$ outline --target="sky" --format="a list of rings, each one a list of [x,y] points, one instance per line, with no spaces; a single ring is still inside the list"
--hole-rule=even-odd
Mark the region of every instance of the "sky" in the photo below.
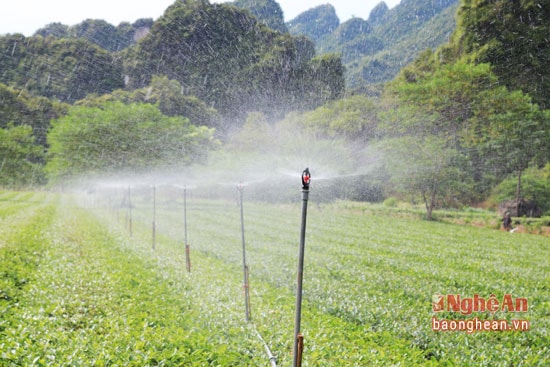
[[[28,37],[37,30],[50,23],[58,22],[68,25],[75,25],[86,19],[102,19],[116,26],[123,21],[132,23],[139,18],[151,18],[156,19],[162,15],[167,7],[171,5],[176,0],[23,0],[0,0],[0,34],[15,33],[21,33]],[[335,8],[340,21],[344,22],[354,16],[367,19],[371,10],[383,0],[277,0],[284,12],[285,21],[289,21],[304,11],[323,4],[331,3]],[[402,0],[384,0],[391,9]],[[210,0],[211,3],[218,3],[229,2],[228,0]]]

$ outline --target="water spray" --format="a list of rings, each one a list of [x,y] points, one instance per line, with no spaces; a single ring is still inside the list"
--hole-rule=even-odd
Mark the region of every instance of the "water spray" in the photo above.
[[[250,308],[249,285],[249,274],[248,267],[246,261],[245,237],[244,232],[244,224],[243,201],[243,196],[244,184],[240,183],[236,186],[239,193],[240,199],[240,207],[241,225],[242,245],[243,263],[244,285],[243,285],[245,297],[245,303],[246,321],[248,322],[250,319]]]
[[[300,242],[298,262],[296,299],[296,307],[293,354],[293,367],[301,367],[303,348],[303,336],[300,331],[301,317],[302,291],[303,270],[304,260],[306,223],[307,213],[307,206],[309,193],[310,177],[310,173],[307,167],[302,173],[302,214],[301,225]]]
[[[192,272],[191,271],[190,248],[188,243],[187,230],[187,189],[185,186],[183,191],[184,195],[184,242],[185,246],[186,262],[186,267],[188,272]]]

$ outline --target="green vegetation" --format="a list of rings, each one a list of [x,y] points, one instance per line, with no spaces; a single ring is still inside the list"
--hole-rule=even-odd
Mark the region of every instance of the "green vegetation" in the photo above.
[[[197,97],[216,109],[225,118],[237,126],[245,118],[247,112],[264,112],[271,120],[282,117],[286,111],[314,108],[332,99],[341,97],[344,89],[343,70],[339,58],[324,56],[320,59],[314,57],[314,45],[303,37],[294,37],[274,31],[261,24],[247,11],[224,4],[209,4],[203,1],[183,1],[174,3],[154,24],[149,35],[133,48],[126,50],[123,54],[125,70],[130,88],[146,87],[154,74],[161,74],[176,80],[186,87],[187,93]]]
[[[333,6],[329,4],[323,4],[304,12],[292,20],[288,22],[287,26],[291,34],[298,35],[305,35],[317,43],[323,36],[330,34],[336,30],[340,24],[339,19]]]
[[[249,111],[261,111],[273,119],[282,117],[285,111],[314,108],[328,101],[342,96],[344,89],[343,70],[338,58],[325,55],[317,60],[313,43],[304,37],[295,37],[275,31],[260,23],[249,11],[225,4],[211,4],[207,1],[176,1],[153,25],[141,20],[127,29],[127,24],[115,28],[101,20],[88,20],[64,32],[62,25],[51,25],[31,38],[17,34],[0,37],[0,82],[18,91],[22,90],[33,96],[42,96],[70,103],[83,99],[90,94],[101,95],[110,94],[119,89],[130,91],[149,87],[155,76],[166,77],[181,84],[180,94],[190,98],[197,98],[213,108],[227,120],[228,128],[239,124]],[[125,47],[136,32],[140,32],[140,41]],[[275,11],[279,4],[271,3],[264,11]]]
[[[46,148],[46,137],[50,124],[50,120],[58,117],[66,112],[67,105],[59,103],[43,97],[31,97],[28,93],[10,88],[5,85],[0,83],[0,99],[3,103],[0,103],[0,128],[6,129],[11,124],[16,126],[27,125],[32,127],[32,132],[37,144]]]
[[[324,366],[403,365],[543,366],[549,359],[549,213],[550,112],[548,108],[547,46],[548,17],[538,1],[462,1],[451,43],[433,50],[423,50],[432,38],[417,30],[428,24],[441,30],[434,39],[446,36],[455,1],[409,0],[392,10],[379,4],[370,20],[353,19],[334,30],[309,29],[319,42],[269,29],[281,19],[275,1],[235,1],[238,7],[201,0],[176,1],[156,22],[113,27],[91,19],[72,29],[53,23],[33,37],[0,36],[0,188],[36,187],[49,179],[50,187],[63,188],[92,177],[77,193],[0,191],[0,365],[122,365],[257,366],[269,363],[255,332],[256,327],[284,366],[291,361],[296,245],[300,218],[297,193],[284,178],[308,164],[313,178],[307,237],[303,325],[306,344],[303,364]],[[431,329],[433,294],[525,297],[529,303],[529,312],[481,312],[468,316],[453,311],[436,315],[449,319],[528,320],[532,329],[524,332],[436,332]],[[233,184],[245,181],[245,221],[254,325],[245,324],[242,291],[240,225]],[[499,231],[501,220],[492,212],[479,209],[510,200],[533,200],[543,212],[543,218],[514,218],[515,234]],[[344,62],[377,82],[401,68],[397,78],[372,93],[346,93]],[[180,185],[194,184],[188,202],[192,273],[187,273],[183,239],[183,203]],[[320,14],[322,26],[335,22],[329,5],[299,19],[312,24],[312,14]],[[405,68],[397,67],[403,50],[421,55]],[[134,182],[101,181],[104,174],[130,174]],[[320,44],[337,46],[342,55],[315,53]],[[406,34],[417,34],[423,42],[410,41]],[[155,219],[150,185],[155,185]],[[397,45],[399,51],[387,51],[387,42]],[[352,59],[370,57],[368,66]]]
[[[522,76],[505,70],[524,70],[525,65],[541,80],[548,80],[539,66],[547,63],[541,36],[547,29],[536,1],[513,6],[498,0],[493,7],[464,0],[457,14],[457,28],[448,43],[434,50],[424,50],[426,43],[410,41],[409,35],[429,23],[441,30],[433,37],[441,38],[455,1],[410,0],[390,10],[380,4],[370,20],[352,19],[326,34],[317,34],[318,44],[303,36],[296,37],[268,28],[269,18],[281,20],[276,1],[238,1],[233,4],[212,4],[204,0],[177,1],[149,28],[148,35],[120,52],[90,44],[91,35],[107,29],[105,22],[83,21],[76,35],[63,36],[62,26],[52,24],[52,34],[27,38],[15,34],[2,37],[0,88],[0,127],[5,130],[31,125],[36,150],[12,134],[2,134],[2,146],[20,147],[15,150],[4,149],[2,161],[29,168],[20,175],[9,174],[8,168],[0,172],[0,182],[11,187],[32,185],[42,181],[44,166],[51,183],[66,182],[65,177],[118,171],[149,172],[154,168],[167,169],[166,174],[181,175],[184,167],[208,162],[208,169],[234,170],[245,161],[251,171],[257,158],[280,170],[293,170],[299,161],[325,176],[352,175],[345,185],[330,183],[323,186],[327,201],[337,198],[382,202],[391,196],[404,201],[424,202],[428,219],[434,209],[485,206],[506,194],[518,203],[530,196],[547,213],[545,185],[523,191],[526,169],[541,170],[550,160],[550,114],[545,103],[547,85],[515,83]],[[374,52],[389,42],[409,51],[418,45],[420,56],[402,69],[394,80],[364,93],[346,91],[344,65],[359,53],[375,57]],[[302,20],[309,25],[317,17],[330,28],[333,7],[326,5],[306,13]],[[471,34],[484,31],[486,22],[501,25],[505,18],[515,33],[486,31],[482,37]],[[342,55],[315,53],[331,37]],[[519,54],[504,58],[494,57],[501,46],[515,49]],[[503,181],[513,179],[517,182],[515,193],[510,193],[509,184],[496,195],[495,190]],[[516,18],[516,14],[532,14],[534,19]],[[385,62],[373,61],[381,71]],[[218,154],[209,154],[213,147],[220,147]],[[532,44],[522,45],[523,40],[532,38]],[[228,160],[236,162],[223,167]]]
[[[0,37],[0,47],[3,51],[0,55],[0,82],[18,90],[23,90],[33,96],[42,96],[52,99],[71,103],[83,98],[89,93],[107,93],[124,86],[122,66],[111,53],[83,39],[57,39],[53,37],[44,38],[40,36],[26,38],[21,35],[16,34]]]
[[[316,42],[317,53],[340,53],[346,69],[346,82],[349,89],[364,92],[379,93],[377,86],[394,78],[402,67],[411,62],[425,49],[433,49],[447,42],[456,25],[455,18],[458,0],[433,1],[429,0],[405,0],[390,10],[383,1],[373,9],[368,19],[354,18],[341,23],[336,15],[334,7],[329,4],[310,9],[287,23],[290,33],[294,35],[306,35]]]
[[[84,193],[73,199],[60,194],[1,192],[0,197],[0,217],[11,226],[3,226],[0,235],[1,289],[0,306],[1,364],[6,365],[112,364],[137,365],[191,365],[256,366],[269,364],[261,344],[244,320],[239,211],[234,201],[188,198],[187,206],[192,273],[186,273],[182,223],[183,199],[175,189],[157,190],[157,250],[151,250],[151,189],[137,187],[132,190],[132,238],[126,229],[128,212],[123,203],[126,187],[117,191]],[[313,184],[307,230],[302,330],[305,334],[305,365],[465,365],[498,366],[518,365],[543,366],[550,356],[547,331],[550,324],[548,291],[548,245],[545,237],[415,219],[393,208],[346,202],[315,206],[318,195]],[[278,365],[289,365],[291,357],[294,304],[295,263],[299,230],[299,204],[272,205],[248,202],[245,189],[245,221],[253,322],[278,359]],[[466,316],[451,312],[437,314],[439,318],[458,319],[477,317],[484,319],[529,320],[532,329],[524,332],[433,332],[431,328],[433,294],[459,294],[466,297],[510,294],[528,299],[528,313],[500,312],[493,314],[481,312]],[[488,214],[463,212],[460,216]]]
[[[288,31],[284,21],[283,10],[276,0],[234,0],[232,4],[243,9],[247,9],[249,11],[259,20],[267,26],[272,29],[282,33],[287,33]]]
[[[186,276],[174,266],[168,265],[166,258],[147,255],[126,238],[110,232],[91,215],[58,197],[43,194],[27,195],[13,195],[3,192],[1,212],[16,206],[18,210],[3,220],[14,224],[1,232],[0,262],[2,270],[0,308],[1,364],[5,366],[36,365],[108,365],[114,364],[138,366],[163,364],[196,366],[213,365],[233,366],[258,365],[262,359],[252,355],[250,351],[256,345],[252,335],[234,312],[226,312],[214,282]],[[239,295],[238,286],[230,296]]]
[[[543,1],[512,1],[500,0],[489,2],[483,2],[468,0],[462,0],[458,13],[459,26],[453,37],[453,51],[462,54],[468,54],[478,62],[486,62],[491,64],[495,73],[504,85],[512,89],[520,89],[531,96],[534,102],[545,108],[549,108],[550,92],[549,69],[545,66],[550,60],[550,55],[548,51],[548,34],[550,27],[547,20],[550,15],[550,11]]]
[[[98,175],[109,172],[134,173],[153,168],[179,168],[205,160],[208,150],[216,145],[212,130],[205,127],[197,127],[180,117],[167,117],[160,112],[157,106],[149,104],[124,104],[120,102],[103,103],[102,108],[73,106],[67,115],[54,122],[48,138],[50,159],[46,169],[53,181],[58,181],[63,178],[69,178],[84,174]]]
[[[34,33],[43,37],[52,36],[58,38],[82,38],[106,50],[113,52],[120,51],[135,44],[139,39],[144,37],[151,27],[153,23],[153,19],[139,19],[132,24],[124,22],[115,27],[104,20],[98,20],[88,19],[78,24],[70,27],[60,23],[53,23],[49,24]]]
[[[405,110],[397,111],[397,118],[401,119],[400,126],[390,131],[391,135],[403,135],[417,138],[425,136],[438,137],[443,139],[442,149],[453,150],[464,157],[450,160],[443,164],[432,164],[433,167],[460,167],[463,172],[469,172],[472,187],[469,193],[465,191],[461,196],[465,201],[470,194],[473,200],[484,198],[494,184],[495,176],[497,180],[513,172],[520,176],[530,163],[542,164],[550,158],[550,147],[548,143],[549,120],[546,112],[539,109],[528,96],[519,91],[510,92],[504,87],[493,87],[497,79],[492,73],[489,64],[472,64],[462,61],[442,65],[437,62],[434,54],[427,52],[410,66],[404,69],[398,78],[388,85],[388,92],[396,94]],[[410,149],[405,149],[406,154],[410,154]]]
[[[7,187],[17,187],[21,185],[27,185],[31,186],[43,183],[43,173],[41,165],[37,163],[43,157],[43,153],[42,149],[34,144],[34,139],[32,136],[32,127],[24,125],[19,127],[8,126],[7,129],[0,129],[0,186]]]
[[[401,101],[398,105],[405,108],[410,113],[395,115],[402,121],[408,121],[395,129],[400,134],[422,136],[427,133],[446,139],[446,148],[456,150],[464,158],[446,165],[451,169],[457,166],[468,173],[470,189],[459,196],[477,202],[486,199],[492,188],[508,176],[515,175],[517,184],[514,198],[518,203],[521,199],[522,174],[529,167],[542,168],[550,159],[550,116],[544,102],[540,102],[548,88],[540,85],[536,91],[520,83],[508,83],[509,77],[503,77],[503,67],[507,70],[515,62],[516,70],[523,70],[525,64],[518,60],[526,56],[522,47],[513,47],[518,57],[494,60],[483,56],[494,44],[510,44],[499,38],[500,34],[488,32],[482,37],[483,42],[475,39],[488,23],[498,23],[504,19],[515,19],[509,27],[517,31],[515,36],[507,35],[517,41],[533,37],[535,51],[531,50],[529,56],[541,62],[546,58],[536,35],[547,30],[547,25],[540,22],[542,7],[532,2],[511,6],[507,1],[496,1],[494,6],[481,3],[473,5],[470,1],[464,1],[458,13],[458,26],[449,44],[444,45],[434,52],[428,50],[412,63],[403,69],[395,80],[387,85],[386,91],[391,93]],[[524,11],[532,11],[531,27],[523,27],[524,18],[516,16]],[[542,71],[532,67],[533,74],[541,75]],[[473,23],[478,27],[477,33],[470,29]],[[511,73],[510,78],[520,77]],[[539,81],[546,79],[542,75]],[[478,19],[479,14],[484,20]]]
[[[521,178],[521,197],[522,199],[535,201],[542,211],[548,213],[550,209],[550,163],[547,163],[542,169],[538,169],[535,167],[531,167],[525,170],[525,171]],[[495,189],[491,199],[498,203],[517,196],[518,184],[518,178],[510,176],[502,181]]]

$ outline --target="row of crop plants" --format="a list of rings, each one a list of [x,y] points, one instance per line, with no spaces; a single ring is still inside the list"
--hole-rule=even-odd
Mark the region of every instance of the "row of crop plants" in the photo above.
[[[240,222],[237,199],[207,200],[191,196],[186,203],[192,267],[190,273],[186,271],[183,237],[183,200],[177,192],[164,193],[159,189],[155,204],[156,247],[152,248],[152,199],[150,191],[135,192],[129,206],[122,191],[108,196],[98,193],[81,195],[76,202],[63,195],[11,193],[0,194],[0,217],[15,224],[0,231],[2,269],[22,268],[24,282],[16,283],[3,271],[1,337],[3,364],[50,365],[113,365],[269,365],[263,347],[253,331],[256,327],[283,367],[291,362],[296,262],[300,214],[298,203],[281,205],[245,202],[245,235],[250,272],[252,322],[245,322],[242,283]],[[302,329],[305,335],[304,365],[340,366],[345,365],[542,365],[549,358],[548,335],[550,299],[547,290],[549,269],[547,240],[543,237],[481,229],[359,211],[346,203],[311,205],[308,221]],[[432,295],[441,293],[468,296],[510,293],[529,300],[530,312],[464,315],[446,312],[438,317],[529,319],[532,329],[527,332],[435,332],[429,327],[432,316]]]
[[[0,201],[1,212],[12,212],[1,219],[10,227],[2,227],[0,254],[1,283],[0,312],[0,366],[121,365],[257,366],[263,362],[263,352],[254,335],[242,322],[231,306],[234,296],[240,290],[228,288],[224,277],[193,277],[178,271],[181,258],[135,251],[139,246],[139,237],[134,237],[130,243],[127,237],[110,230],[90,213],[74,205],[72,201],[58,195],[41,194],[28,197],[19,196]]]
[[[549,296],[545,290],[549,272],[547,238],[522,234],[513,235],[485,228],[475,228],[383,214],[373,215],[366,211],[359,212],[345,203],[317,205],[313,204],[309,214],[308,223],[304,295],[306,304],[303,325],[306,335],[304,362],[324,365],[393,363],[420,364],[472,364],[499,365],[527,363],[531,365],[543,364],[549,355],[547,340]],[[245,202],[245,230],[252,291],[252,309],[255,323],[283,361],[287,361],[292,334],[295,277],[300,214],[298,203],[279,205]],[[516,297],[528,297],[531,307],[529,313],[483,313],[472,315],[445,314],[450,318],[477,317],[483,319],[528,319],[532,327],[528,332],[483,332],[468,334],[461,332],[442,333],[431,330],[432,298],[436,294],[460,294],[464,297],[512,294]],[[216,261],[226,263],[238,284],[241,260],[239,212],[236,197],[218,201],[193,198],[187,202],[188,237],[194,256],[200,255]],[[159,232],[171,239],[167,246],[173,251],[183,254],[183,201],[172,192],[165,197],[158,196],[156,223]],[[134,221],[143,225],[145,236],[150,235],[150,197],[145,196],[134,201]],[[219,273],[217,269],[193,269],[198,273]],[[119,207],[119,219],[124,209]]]

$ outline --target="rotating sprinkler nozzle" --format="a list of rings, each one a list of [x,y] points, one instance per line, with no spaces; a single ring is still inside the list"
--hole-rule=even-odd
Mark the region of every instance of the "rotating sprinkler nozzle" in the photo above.
[[[303,269],[304,262],[305,244],[306,219],[307,217],[307,206],[309,191],[310,180],[311,176],[308,167],[302,173],[302,215],[299,252],[298,263],[297,280],[296,303],[295,328],[294,333],[293,365],[293,367],[300,367],[301,365],[303,349],[303,336],[300,331],[301,317],[302,291]]]
[[[309,190],[310,178],[311,176],[308,168],[306,168],[302,173],[302,189],[305,190]]]

